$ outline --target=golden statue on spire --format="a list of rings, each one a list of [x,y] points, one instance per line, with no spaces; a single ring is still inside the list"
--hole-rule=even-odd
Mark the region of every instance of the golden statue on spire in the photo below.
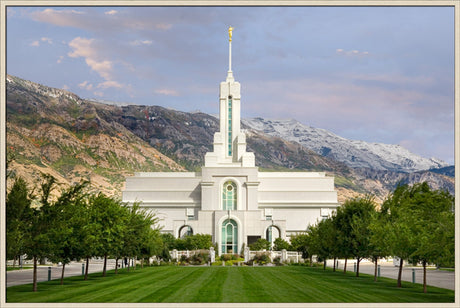
[[[230,26],[228,30],[229,36],[229,40],[231,43],[232,39],[232,35],[233,27]]]

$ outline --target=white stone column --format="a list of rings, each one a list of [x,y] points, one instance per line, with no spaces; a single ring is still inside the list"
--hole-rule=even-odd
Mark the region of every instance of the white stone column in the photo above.
[[[283,263],[285,263],[287,260],[287,251],[288,250],[284,249],[280,252],[282,252],[281,261]]]
[[[215,262],[215,252],[214,247],[210,247],[210,261],[211,263]]]
[[[247,262],[250,260],[250,252],[249,247],[246,246],[244,250],[244,261]]]

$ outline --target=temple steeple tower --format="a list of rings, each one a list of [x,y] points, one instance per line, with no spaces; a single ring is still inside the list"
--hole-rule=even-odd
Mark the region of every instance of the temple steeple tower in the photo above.
[[[234,80],[231,63],[232,57],[232,40],[233,28],[229,27],[228,31],[229,35],[229,69],[227,73],[227,77],[225,81],[220,83],[220,93],[219,97],[220,115],[220,130],[214,134],[214,151],[206,153],[205,160],[205,167],[221,167],[225,166],[246,167],[255,167],[255,161],[254,154],[250,152],[246,152],[246,139],[245,134],[240,131],[240,83]]]

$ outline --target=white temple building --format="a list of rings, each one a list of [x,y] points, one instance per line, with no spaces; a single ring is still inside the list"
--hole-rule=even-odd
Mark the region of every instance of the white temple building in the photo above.
[[[162,232],[170,232],[176,237],[181,237],[187,234],[211,234],[214,242],[218,243],[218,253],[241,253],[243,245],[247,246],[260,238],[264,238],[271,242],[278,237],[288,240],[291,235],[304,231],[309,224],[315,224],[317,220],[327,216],[338,207],[337,192],[334,188],[334,178],[326,176],[324,172],[259,172],[255,164],[254,154],[246,151],[246,136],[240,129],[240,114],[241,106],[240,83],[235,81],[231,67],[232,28],[229,28],[229,68],[225,82],[220,83],[219,105],[220,109],[220,130],[214,134],[213,152],[208,152],[205,157],[205,163],[200,172],[140,172],[126,179],[126,184],[123,193],[123,201],[130,203],[141,201],[141,207],[155,212],[161,220]]]

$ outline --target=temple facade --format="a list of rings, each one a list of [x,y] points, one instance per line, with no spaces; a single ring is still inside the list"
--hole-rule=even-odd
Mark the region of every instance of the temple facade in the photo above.
[[[232,28],[229,28],[229,67],[226,80],[220,83],[219,99],[220,117],[220,130],[214,134],[213,151],[205,154],[205,163],[200,172],[140,172],[126,179],[126,184],[123,193],[123,201],[130,203],[141,201],[141,207],[155,212],[161,220],[162,232],[169,232],[178,238],[190,234],[211,234],[214,242],[218,243],[218,253],[242,253],[243,245],[247,246],[260,238],[264,238],[271,242],[278,237],[288,240],[291,235],[304,231],[309,224],[315,224],[318,220],[330,215],[339,205],[334,187],[334,178],[327,176],[322,172],[259,172],[255,162],[254,153],[246,152],[246,136],[240,129],[240,116],[241,104],[240,83],[235,81],[231,67]]]

